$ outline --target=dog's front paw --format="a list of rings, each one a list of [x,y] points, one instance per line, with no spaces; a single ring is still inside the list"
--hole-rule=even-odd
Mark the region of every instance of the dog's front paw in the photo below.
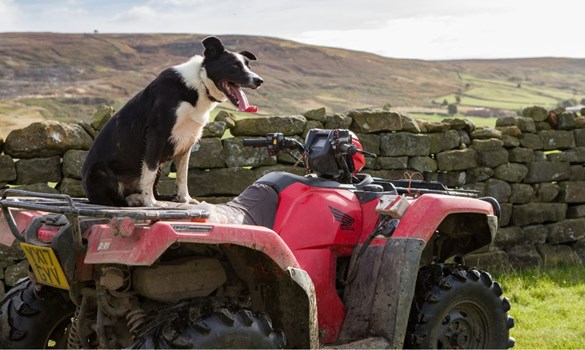
[[[157,201],[155,200],[152,205],[152,206],[157,207],[165,208],[168,207],[168,204],[160,201]]]
[[[198,204],[199,202],[198,200],[194,199],[188,195],[180,196],[182,195],[176,195],[174,201],[181,203],[194,204]]]

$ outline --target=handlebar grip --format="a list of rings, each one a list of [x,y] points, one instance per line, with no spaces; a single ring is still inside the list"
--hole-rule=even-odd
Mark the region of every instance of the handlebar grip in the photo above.
[[[270,140],[266,139],[245,139],[244,138],[243,143],[244,146],[261,147],[270,145],[272,143]]]

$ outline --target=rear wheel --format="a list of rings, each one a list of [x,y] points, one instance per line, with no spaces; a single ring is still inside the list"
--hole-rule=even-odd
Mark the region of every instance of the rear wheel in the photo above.
[[[285,344],[284,332],[273,329],[271,319],[265,313],[255,314],[248,310],[244,309],[236,311],[231,311],[227,309],[222,309],[194,321],[190,321],[180,316],[171,321],[163,323],[137,341],[131,348],[156,348],[160,349],[171,348],[195,348],[218,349],[227,348],[248,349],[259,348],[266,349],[283,348]]]
[[[508,348],[514,346],[514,339],[509,336],[509,329],[514,326],[514,319],[506,314],[510,309],[510,304],[507,298],[502,297],[502,289],[499,283],[493,281],[490,275],[486,272],[470,269],[463,266],[437,264],[422,268],[419,273],[415,295],[410,316],[405,346],[412,348]]]
[[[0,303],[0,348],[39,348],[43,349],[54,348],[67,348],[67,331],[76,307],[64,292],[50,287],[42,287],[39,291],[28,278],[19,283],[5,295]]]

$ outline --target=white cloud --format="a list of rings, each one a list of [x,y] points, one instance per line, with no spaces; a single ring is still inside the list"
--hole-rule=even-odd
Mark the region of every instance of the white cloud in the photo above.
[[[391,19],[376,28],[358,30],[354,29],[342,30],[321,30],[304,32],[294,37],[298,41],[321,45],[350,48],[357,50],[368,51],[392,57],[435,59],[468,58],[493,58],[551,56],[585,57],[585,46],[580,44],[582,29],[580,17],[583,11],[570,12],[561,7],[547,6],[532,6],[530,7],[509,7],[507,11],[479,11],[463,15],[446,15],[440,16],[430,15]]]
[[[17,4],[12,0],[0,0],[0,18],[3,18],[0,22],[0,31],[11,31],[18,22],[21,15],[21,11]]]
[[[152,8],[148,6],[135,6],[124,12],[113,17],[113,21],[135,21],[139,22],[144,21],[149,21],[157,17],[157,12]]]
[[[124,1],[112,0],[89,1],[71,0],[0,0],[0,31],[48,31],[85,32],[97,29],[101,32],[144,32],[265,35],[285,38],[313,44],[374,52],[393,57],[433,59],[462,58],[486,58],[544,56],[585,57],[585,46],[580,43],[583,30],[582,17],[585,12],[585,2],[568,0],[543,1],[525,0],[492,0],[488,1],[456,0],[318,0],[245,0],[128,0]]]

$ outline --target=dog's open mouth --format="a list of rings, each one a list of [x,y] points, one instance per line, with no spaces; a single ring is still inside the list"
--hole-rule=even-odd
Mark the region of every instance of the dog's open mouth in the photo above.
[[[234,83],[225,80],[221,82],[221,89],[228,98],[233,105],[237,107],[239,111],[246,112],[252,112],[254,113],[258,111],[258,107],[249,105],[247,98],[241,87]]]

